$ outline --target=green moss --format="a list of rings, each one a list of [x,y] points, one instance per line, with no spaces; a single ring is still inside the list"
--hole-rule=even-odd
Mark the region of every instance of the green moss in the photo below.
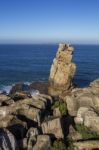
[[[68,141],[68,146],[69,144],[68,149],[69,150],[74,150],[74,147],[72,139],[69,138]]]
[[[58,108],[60,104],[60,103],[61,102],[57,101],[52,105],[52,109]]]
[[[91,131],[86,127],[83,125],[76,125],[76,130],[81,134],[84,139],[97,138],[99,138],[99,134],[98,136],[97,133]]]
[[[56,140],[53,144],[51,148],[49,149],[52,150],[67,150],[67,149],[64,143],[61,141]]]
[[[53,105],[52,107],[53,111],[55,108],[59,108],[60,111],[62,116],[67,115],[67,107],[65,103],[61,100],[58,100],[60,101],[56,101]]]

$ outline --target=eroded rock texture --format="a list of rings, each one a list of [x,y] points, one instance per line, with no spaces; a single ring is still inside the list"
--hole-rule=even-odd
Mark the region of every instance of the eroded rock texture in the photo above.
[[[73,51],[73,47],[70,46],[65,44],[60,44],[57,52],[56,57],[53,61],[53,63],[51,67],[49,80],[50,84],[49,89],[49,94],[53,96],[58,96],[64,92],[65,91],[71,88],[72,86],[72,80],[74,76],[76,70],[76,66],[73,62],[72,64]]]

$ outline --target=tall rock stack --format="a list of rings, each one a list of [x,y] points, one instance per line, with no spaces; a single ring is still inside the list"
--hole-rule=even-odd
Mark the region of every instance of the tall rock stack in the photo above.
[[[51,67],[49,81],[50,86],[49,87],[49,94],[53,96],[57,96],[61,95],[64,91],[66,91],[72,87],[72,80],[74,76],[76,70],[76,66],[73,62],[72,64],[73,50],[74,50],[73,47],[72,47],[68,44],[59,44],[59,46],[56,56],[56,58],[54,58],[53,63]]]

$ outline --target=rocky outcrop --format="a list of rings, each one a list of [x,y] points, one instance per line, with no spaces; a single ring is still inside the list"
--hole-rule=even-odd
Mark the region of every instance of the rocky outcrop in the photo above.
[[[87,150],[98,149],[99,147],[99,111],[99,80],[94,80],[96,81],[91,82],[89,86],[90,87],[84,88],[76,88],[71,91],[68,95],[63,98],[63,99],[66,103],[68,111],[69,114],[74,117],[74,122],[75,124],[74,129],[72,126],[69,131],[69,135],[73,141],[73,144],[75,148],[75,150],[77,149],[78,150],[89,149]]]
[[[29,87],[31,91],[34,90],[38,90],[41,94],[45,94],[43,93],[48,94],[48,86],[49,86],[48,82],[34,82],[32,83],[31,83]]]
[[[5,140],[7,139],[5,136],[10,131],[13,137],[11,137],[12,139],[12,148],[13,150],[15,149],[14,147],[16,146],[13,138],[15,136],[19,146],[19,149],[26,149],[30,150],[31,149],[40,150],[45,149],[43,148],[49,149],[50,145],[51,145],[50,141],[50,137],[46,135],[38,135],[42,133],[40,127],[41,129],[41,123],[45,116],[48,108],[51,106],[52,102],[53,102],[51,97],[49,95],[41,94],[38,95],[31,96],[31,98],[20,99],[20,98],[16,100],[9,96],[1,95],[0,99],[1,103],[0,112],[0,127],[1,129],[8,128],[7,133],[3,132],[1,133],[0,131],[0,135],[1,137],[2,133],[5,133],[3,137],[2,135],[2,141],[0,137],[2,148],[3,147],[6,149],[10,149],[8,144],[7,146],[7,142],[9,142],[10,139],[8,139],[8,141],[4,141]],[[7,136],[8,137],[10,134]],[[4,142],[5,142],[5,146],[4,143]],[[5,148],[6,145],[7,147]]]
[[[11,98],[5,95],[1,94],[0,94],[0,103],[2,103],[9,100]]]
[[[6,106],[4,106],[0,107],[0,119],[2,122],[0,125],[0,127],[5,127],[9,126],[9,125],[11,121],[14,116],[13,114],[18,115],[20,115],[26,117],[26,118],[31,120],[39,124],[40,124],[40,119],[41,121],[42,116],[41,114],[46,110],[47,106],[47,104],[51,104],[52,100],[50,96],[44,95],[41,95],[37,96],[33,96],[32,98],[28,98],[23,100],[19,100],[19,101],[13,103],[13,104]],[[5,119],[6,117],[7,119],[7,120]]]
[[[29,86],[26,84],[22,83],[18,83],[14,85],[13,85],[12,89],[10,91],[9,95],[14,95],[16,92],[29,91]]]
[[[99,115],[97,115],[96,111],[95,113],[93,109],[89,109],[85,107],[80,107],[77,113],[77,116],[75,118],[75,123],[78,124],[84,125],[86,127],[90,129],[90,131],[92,131],[98,134],[99,136]]]
[[[79,108],[81,107],[94,108],[97,112],[99,108],[99,82],[98,82],[99,80],[96,80],[92,82],[89,86],[90,87],[84,88],[76,88],[72,90],[70,94],[69,94],[63,98],[67,105],[68,111],[71,116],[76,116]]]
[[[88,140],[90,141],[85,141],[75,142],[74,144],[75,150],[96,150],[94,149],[98,150],[99,148],[99,140],[94,140],[92,141]]]
[[[37,137],[37,141],[33,148],[33,150],[50,150],[51,144],[50,137],[47,135],[38,135]]]
[[[17,150],[15,149],[19,150],[18,145],[15,138],[12,134],[11,132],[10,132],[6,129],[0,129],[0,149],[7,150]]]
[[[60,118],[55,118],[57,119],[52,119],[41,124],[43,125],[41,125],[42,127],[43,134],[50,134],[54,135],[57,139],[62,138],[64,137],[62,129],[61,120]]]
[[[72,86],[72,80],[74,76],[76,70],[76,66],[73,62],[72,64],[73,49],[74,48],[69,45],[64,44],[60,44],[57,52],[56,57],[53,61],[53,63],[51,67],[49,81],[50,85],[49,86],[49,94],[53,96],[58,96],[60,95],[65,91],[71,88]]]
[[[89,87],[83,88],[73,88],[72,80],[76,69],[76,66],[72,63],[72,59],[73,49],[71,46],[64,44],[60,44],[59,48],[53,63],[50,74],[49,83],[39,83],[33,83],[29,85],[21,84],[14,85],[9,95],[4,94],[0,94],[0,149],[5,149],[3,150],[9,149],[13,150],[17,149],[38,150],[46,150],[55,149],[82,150],[86,150],[99,149],[99,79],[94,81],[90,83]],[[48,92],[51,96],[44,94]],[[47,86],[50,84],[49,88]]]

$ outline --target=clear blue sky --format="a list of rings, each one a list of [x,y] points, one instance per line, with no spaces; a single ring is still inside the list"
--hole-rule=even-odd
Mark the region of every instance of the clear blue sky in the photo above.
[[[99,43],[99,0],[0,0],[0,43],[44,43],[59,42],[63,41],[77,43]]]

